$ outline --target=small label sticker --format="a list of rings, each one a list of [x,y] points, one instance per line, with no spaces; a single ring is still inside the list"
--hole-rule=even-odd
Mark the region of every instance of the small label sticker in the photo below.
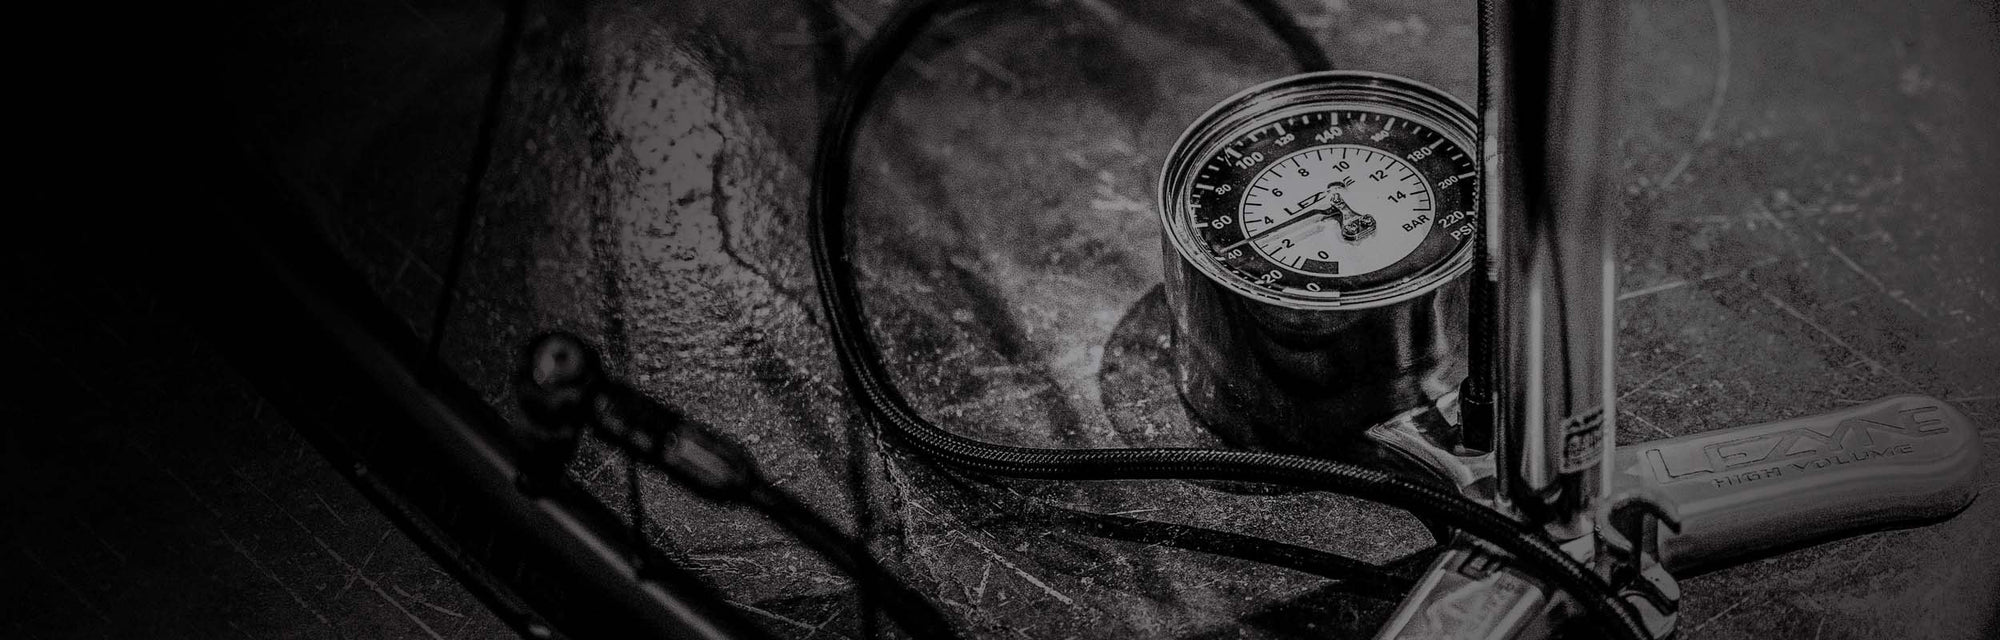
[[[1603,447],[1602,408],[1598,407],[1580,416],[1574,416],[1561,422],[1562,452],[1559,473],[1573,473],[1587,470],[1596,466],[1601,460]]]

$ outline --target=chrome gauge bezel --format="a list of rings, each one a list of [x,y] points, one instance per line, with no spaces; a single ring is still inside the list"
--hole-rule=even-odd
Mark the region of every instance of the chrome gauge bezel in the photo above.
[[[1253,86],[1226,99],[1196,119],[1176,141],[1166,159],[1158,187],[1158,206],[1169,243],[1185,263],[1231,291],[1266,303],[1298,310],[1357,310],[1396,304],[1422,296],[1470,270],[1478,238],[1462,241],[1444,257],[1384,284],[1357,291],[1292,291],[1256,284],[1220,264],[1193,232],[1191,200],[1197,170],[1227,144],[1263,127],[1300,114],[1329,110],[1372,112],[1405,119],[1435,131],[1468,154],[1478,154],[1476,124],[1470,108],[1453,96],[1427,84],[1388,74],[1353,71],[1332,71],[1295,75]],[[1478,207],[1483,182],[1472,184],[1475,216],[1484,216]]]

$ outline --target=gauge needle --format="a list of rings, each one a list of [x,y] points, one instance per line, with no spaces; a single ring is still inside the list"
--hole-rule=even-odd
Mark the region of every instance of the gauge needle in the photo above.
[[[1221,249],[1218,253],[1226,253],[1289,228],[1299,223],[1315,217],[1334,217],[1339,215],[1337,207],[1329,207],[1323,210],[1309,208],[1314,204],[1330,195],[1336,204],[1340,202],[1340,195],[1334,192],[1335,186],[1330,186],[1327,190],[1313,195],[1301,201],[1297,215],[1274,226]],[[1344,186],[1343,182],[1334,185]]]

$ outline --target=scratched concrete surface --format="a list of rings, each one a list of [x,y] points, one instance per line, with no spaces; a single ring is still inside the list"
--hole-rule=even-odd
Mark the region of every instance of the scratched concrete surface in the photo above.
[[[880,441],[848,404],[816,310],[800,222],[817,98],[814,33],[832,30],[851,43],[874,28],[887,2],[840,0],[832,25],[817,25],[790,2],[752,8],[715,0],[533,9],[472,248],[462,309],[445,338],[452,364],[503,406],[505,357],[532,331],[562,326],[599,339],[620,374],[743,440],[782,484],[856,526],[901,575],[940,601],[973,636],[1042,638],[1348,637],[1378,626],[1393,604],[1338,582],[1232,559],[1078,533],[1071,509],[1268,537],[1382,563],[1430,543],[1413,520],[1354,500],[1312,494],[1244,495],[1186,483],[1002,483],[945,472]],[[1910,391],[1948,399],[1985,426],[1989,493],[2000,485],[2000,216],[1983,196],[1999,176],[2000,20],[1989,6],[1940,1],[1827,9],[1806,2],[1644,1],[1632,4],[1622,145],[1620,399],[1621,443],[1807,414]],[[892,77],[863,138],[855,208],[869,313],[895,371],[921,411],[953,429],[995,441],[1069,447],[1206,444],[1166,384],[1158,237],[1149,188],[1171,139],[1200,111],[1243,86],[1291,71],[1270,38],[1231,4],[1082,0],[982,11],[952,21]],[[329,234],[419,331],[433,304],[497,18],[479,3],[273,6],[247,23],[283,25],[262,46],[289,54],[245,65],[247,72],[287,73],[250,88],[244,131],[314,203]],[[2000,606],[2000,503],[1988,498],[1944,524],[1863,535],[1684,580],[1684,638],[1991,638]],[[739,605],[786,637],[858,635],[849,585],[752,515],[706,505],[643,473],[649,534],[727,590]],[[1289,1],[1341,66],[1398,73],[1470,98],[1475,82],[1472,3]],[[588,446],[573,471],[610,502],[621,503],[625,463]],[[388,610],[314,613],[377,620],[386,634],[424,637]],[[263,615],[301,617],[279,590]],[[423,573],[424,559],[403,555],[394,570]],[[282,517],[241,534],[285,529]]]

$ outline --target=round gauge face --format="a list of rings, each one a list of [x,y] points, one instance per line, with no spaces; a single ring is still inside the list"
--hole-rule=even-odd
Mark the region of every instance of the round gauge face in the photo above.
[[[1478,224],[1478,163],[1470,147],[1471,133],[1409,107],[1352,99],[1298,102],[1214,124],[1214,131],[1201,147],[1180,150],[1182,168],[1169,167],[1169,179],[1179,184],[1163,184],[1170,236],[1184,258],[1233,290],[1287,306],[1307,308],[1361,307],[1387,304],[1428,290],[1466,270]]]

